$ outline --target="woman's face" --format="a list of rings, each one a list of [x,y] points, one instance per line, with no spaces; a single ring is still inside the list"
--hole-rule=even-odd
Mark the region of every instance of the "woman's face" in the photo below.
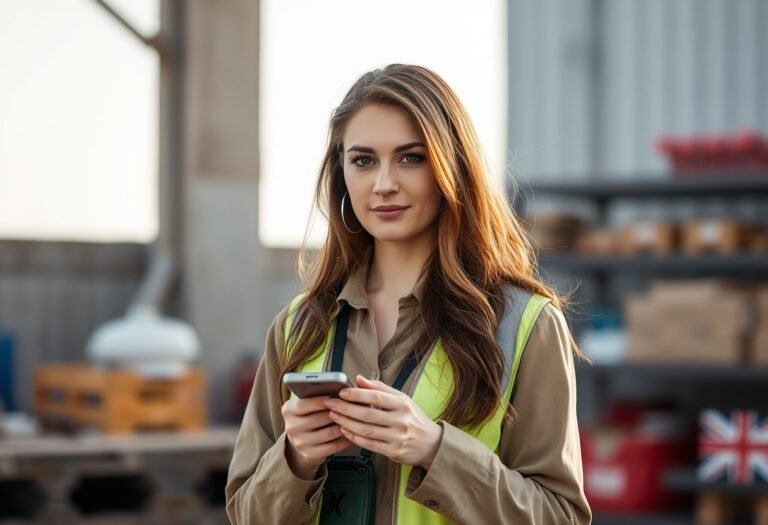
[[[360,223],[377,240],[394,242],[415,240],[432,234],[436,231],[441,199],[435,183],[435,176],[427,157],[427,150],[419,133],[405,111],[395,106],[372,104],[362,108],[349,120],[343,136],[344,176],[349,195],[347,199]],[[350,224],[351,214],[348,205],[345,210],[345,220]]]

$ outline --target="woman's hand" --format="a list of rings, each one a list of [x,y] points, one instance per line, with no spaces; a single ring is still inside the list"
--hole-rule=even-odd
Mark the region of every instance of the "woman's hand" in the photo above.
[[[330,419],[340,425],[342,434],[354,444],[386,456],[395,462],[429,469],[437,451],[442,435],[442,427],[430,419],[409,396],[379,381],[368,380],[358,374],[356,382],[359,388],[348,388],[340,391],[341,399],[325,399],[325,406],[331,409]]]
[[[350,446],[351,442],[342,435],[340,427],[329,416],[329,411],[323,402],[330,398],[324,396],[288,400],[282,407],[282,415],[284,419],[287,438],[286,443],[286,458],[291,469],[298,477],[307,480],[315,479],[319,465],[323,464],[327,457],[340,451]]]

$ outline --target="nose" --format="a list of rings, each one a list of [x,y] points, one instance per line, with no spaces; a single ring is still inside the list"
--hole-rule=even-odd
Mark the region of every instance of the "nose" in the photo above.
[[[387,195],[398,192],[399,188],[394,173],[394,168],[392,167],[390,162],[381,162],[380,167],[376,174],[375,184],[374,182],[373,192],[379,195]]]

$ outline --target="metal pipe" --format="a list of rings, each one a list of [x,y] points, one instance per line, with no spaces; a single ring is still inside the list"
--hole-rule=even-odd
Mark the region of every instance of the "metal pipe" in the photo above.
[[[121,25],[145,44],[158,52],[160,61],[159,112],[158,126],[159,131],[158,185],[159,189],[159,226],[156,241],[152,244],[149,267],[128,309],[129,314],[144,310],[159,310],[178,275],[178,262],[181,249],[180,219],[182,212],[181,183],[182,179],[180,138],[183,88],[181,75],[182,57],[182,0],[161,0],[161,29],[155,37],[147,38],[103,0],[93,0],[99,5]]]

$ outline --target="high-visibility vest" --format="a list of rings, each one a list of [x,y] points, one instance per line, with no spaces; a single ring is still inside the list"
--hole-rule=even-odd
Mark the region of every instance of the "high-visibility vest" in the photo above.
[[[507,286],[505,296],[506,303],[504,315],[497,330],[496,339],[504,355],[506,369],[502,385],[504,394],[502,401],[492,416],[479,426],[470,428],[460,427],[464,431],[478,439],[498,456],[503,423],[521,358],[534,324],[544,306],[549,302],[548,298],[528,292],[518,287]],[[437,420],[450,400],[454,385],[452,368],[442,345],[438,340],[432,349],[424,366],[416,368],[416,373],[420,373],[413,394],[413,401],[433,420]],[[412,466],[400,465],[396,481],[398,487],[395,505],[396,523],[404,524],[449,525],[450,521],[438,513],[405,496],[407,482]],[[321,348],[300,366],[299,372],[319,372],[325,370],[332,343],[332,334],[330,330]],[[285,342],[288,336],[299,305],[305,294],[300,294],[292,300],[285,323]],[[321,500],[310,524],[315,525],[320,521]],[[286,352],[290,351],[286,344]]]

